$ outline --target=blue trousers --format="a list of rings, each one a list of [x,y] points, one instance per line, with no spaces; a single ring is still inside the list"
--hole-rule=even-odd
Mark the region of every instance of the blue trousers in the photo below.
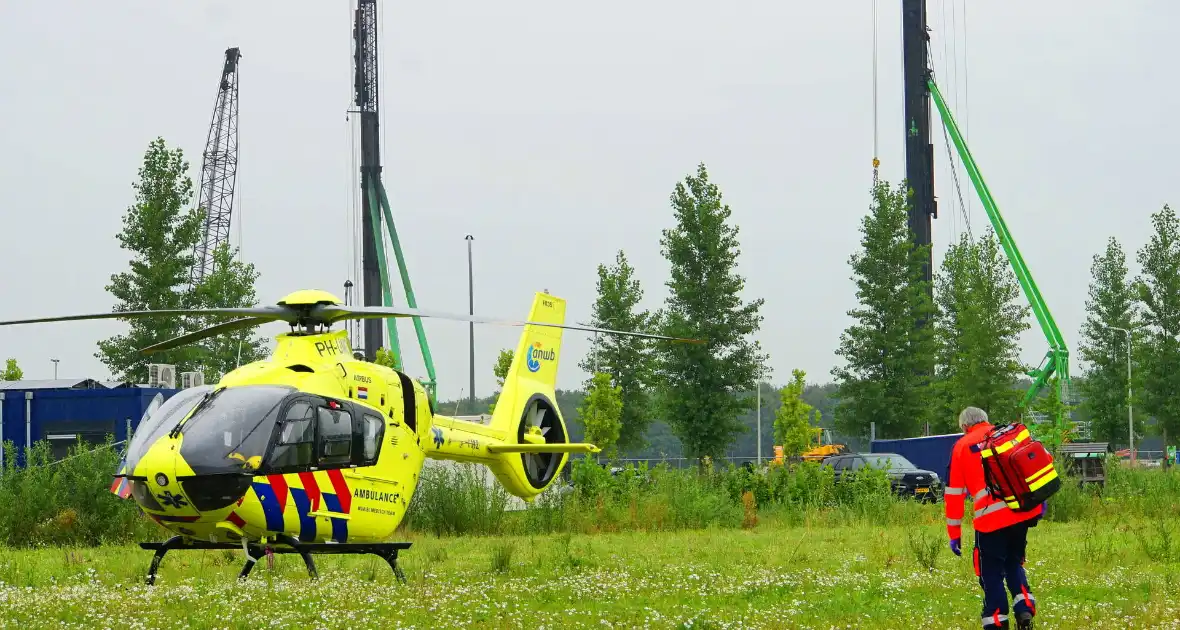
[[[984,628],[1008,628],[1009,601],[1008,594],[1012,595],[1014,613],[1027,612],[1035,615],[1035,600],[1031,593],[1024,568],[1028,529],[1036,520],[985,533],[976,532],[975,538],[974,563],[979,582],[984,592],[982,619]]]

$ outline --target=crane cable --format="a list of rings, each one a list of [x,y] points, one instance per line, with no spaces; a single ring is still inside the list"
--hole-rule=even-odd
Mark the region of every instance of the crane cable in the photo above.
[[[877,11],[877,0],[872,0],[872,42],[873,111],[873,139],[872,180],[875,188],[879,180],[879,169],[880,163],[878,138],[879,134],[878,123],[878,51],[877,32],[878,28]]]
[[[945,146],[960,211],[968,238],[973,240],[970,218],[963,195],[958,166],[955,159],[955,150],[952,146],[945,124],[940,122]],[[935,66],[933,56],[928,46],[927,48],[928,65],[931,69],[931,77],[937,84],[937,77],[933,69]],[[946,45],[946,40],[944,36],[943,40],[944,54],[944,60],[949,64],[950,60]],[[957,101],[957,87],[958,81],[952,81],[955,94]],[[945,24],[945,5],[943,10],[944,26]]]

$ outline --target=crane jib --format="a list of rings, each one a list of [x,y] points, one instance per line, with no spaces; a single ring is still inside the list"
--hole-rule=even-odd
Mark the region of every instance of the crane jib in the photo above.
[[[1058,397],[1065,403],[1070,379],[1068,365],[1069,351],[1062,335],[1023,259],[964,139],[941,93],[933,79],[928,79],[928,88],[938,110],[944,126],[948,132],[965,167],[1003,250],[1050,347],[1040,367],[1028,373],[1034,380],[1024,399],[1024,405],[1031,403],[1055,373],[1058,379]]]

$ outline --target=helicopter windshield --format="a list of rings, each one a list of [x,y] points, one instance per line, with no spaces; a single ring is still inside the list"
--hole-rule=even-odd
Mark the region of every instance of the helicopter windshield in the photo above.
[[[171,397],[138,426],[127,449],[126,460],[127,470],[129,474],[133,471],[147,450],[174,425],[183,418],[212,390],[212,386],[200,386],[182,390]]]
[[[295,389],[287,386],[269,385],[248,385],[221,389],[209,396],[180,429],[182,436],[181,455],[196,475],[234,473],[252,473],[259,469],[272,435],[281,403]]]

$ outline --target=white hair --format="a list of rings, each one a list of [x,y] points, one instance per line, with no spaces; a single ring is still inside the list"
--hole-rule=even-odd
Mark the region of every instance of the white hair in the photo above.
[[[977,407],[972,407],[968,406],[959,415],[958,421],[960,428],[965,431],[969,428],[977,424],[983,423],[988,421],[988,417],[985,411]]]

